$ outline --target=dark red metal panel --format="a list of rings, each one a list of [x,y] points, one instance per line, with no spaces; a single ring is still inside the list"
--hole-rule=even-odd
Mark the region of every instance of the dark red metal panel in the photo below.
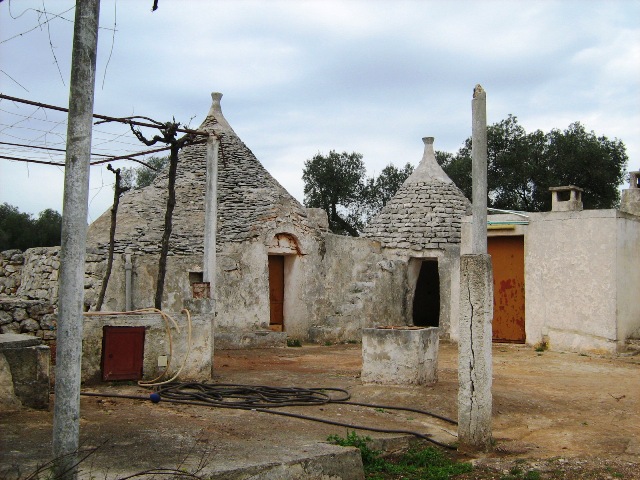
[[[145,327],[137,327],[103,326],[103,333],[102,364],[102,377],[103,381],[123,380],[138,380],[142,378],[143,372],[144,343],[145,335]]]
[[[270,329],[282,331],[284,327],[284,315],[283,311],[284,303],[284,256],[269,255],[268,259],[269,265],[269,281],[270,303]]]
[[[526,338],[525,327],[525,289],[524,266],[524,236],[519,236],[488,237],[488,252],[491,256],[493,268],[494,300],[493,335],[493,341],[504,342],[524,343]]]

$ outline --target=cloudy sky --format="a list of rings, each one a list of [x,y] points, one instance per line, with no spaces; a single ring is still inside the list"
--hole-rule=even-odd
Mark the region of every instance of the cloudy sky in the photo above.
[[[112,116],[144,115],[164,122],[173,118],[197,128],[209,109],[211,91],[222,91],[224,117],[265,166],[299,201],[303,198],[302,170],[304,161],[318,152],[333,150],[363,153],[369,176],[376,174],[388,164],[418,163],[423,153],[422,136],[435,136],[435,149],[455,152],[470,134],[472,88],[480,82],[488,93],[488,123],[494,123],[513,113],[527,130],[562,128],[577,120],[598,134],[622,140],[627,146],[630,170],[640,170],[640,0],[609,0],[471,1],[313,0],[305,1],[159,0],[159,10],[151,13],[152,0],[102,0],[94,112]],[[48,104],[67,106],[74,2],[67,0],[5,0],[0,3],[0,93]],[[34,215],[46,208],[62,209],[63,168],[0,160],[0,199]],[[5,143],[26,143],[43,146],[64,145],[64,116],[3,100],[0,108],[0,155],[24,157],[24,152]],[[94,152],[121,154],[141,149],[123,126],[101,126],[94,135]],[[91,168],[90,221],[111,206],[113,176],[103,166]]]

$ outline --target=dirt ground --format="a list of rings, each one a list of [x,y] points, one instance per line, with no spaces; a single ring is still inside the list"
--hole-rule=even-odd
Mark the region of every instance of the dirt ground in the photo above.
[[[493,425],[495,451],[469,459],[477,466],[470,478],[640,478],[640,356],[609,358],[550,352],[537,352],[526,346],[494,344]],[[206,461],[231,466],[243,463],[256,463],[314,449],[331,434],[346,435],[347,428],[248,411],[218,409],[123,399],[82,396],[81,438],[84,448],[100,447],[107,454],[95,461],[94,468],[104,473],[106,466],[126,463],[130,472],[170,462],[193,465],[196,461]],[[348,390],[353,401],[424,409],[453,419],[457,418],[457,347],[444,341],[440,344],[438,382],[431,386],[364,386],[359,379],[361,364],[360,345],[306,346],[278,349],[219,351],[215,355],[216,383],[310,387],[334,387]],[[0,478],[24,478],[26,471],[50,457],[51,412],[25,411],[0,413]],[[347,423],[433,434],[440,442],[455,443],[455,427],[420,415],[380,408],[375,409],[335,404],[322,406],[290,407],[283,410]],[[84,388],[88,392],[145,395],[150,393],[132,385],[106,384]],[[361,431],[360,434],[377,438],[393,436]],[[540,472],[542,476],[525,477],[532,470]]]

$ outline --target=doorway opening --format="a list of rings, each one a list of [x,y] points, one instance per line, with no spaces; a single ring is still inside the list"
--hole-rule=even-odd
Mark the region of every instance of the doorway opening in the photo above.
[[[440,321],[440,282],[437,259],[431,259],[422,261],[416,285],[413,303],[413,324],[416,326],[433,327],[439,327]]]
[[[285,255],[268,255],[269,279],[270,315],[269,328],[274,331],[284,331],[284,301],[285,279]]]

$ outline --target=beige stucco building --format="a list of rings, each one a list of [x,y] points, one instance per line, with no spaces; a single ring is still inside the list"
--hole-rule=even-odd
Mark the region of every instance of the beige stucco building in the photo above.
[[[624,350],[627,340],[640,338],[640,304],[637,300],[637,294],[640,290],[640,217],[622,210],[583,210],[578,187],[568,187],[563,189],[551,189],[554,196],[552,212],[488,215],[488,235],[489,251],[494,257],[494,338],[501,336],[500,329],[515,330],[507,340],[518,341],[518,329],[522,329],[520,339],[531,346],[545,341],[552,350],[611,354]],[[470,218],[466,217],[463,224],[462,253],[468,253],[470,244]],[[511,326],[501,324],[500,313],[501,306],[514,320]],[[633,184],[630,193],[623,192],[623,201],[639,191]],[[495,266],[502,264],[505,252],[509,258],[505,267]],[[568,192],[565,201],[557,194],[563,191]],[[515,280],[520,274],[523,281]]]

